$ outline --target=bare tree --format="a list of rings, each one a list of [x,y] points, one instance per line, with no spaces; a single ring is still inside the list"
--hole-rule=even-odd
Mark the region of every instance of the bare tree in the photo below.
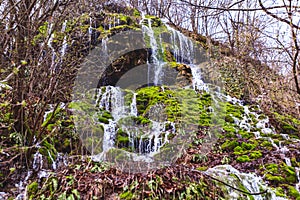
[[[299,44],[299,34],[300,28],[299,13],[298,9],[300,8],[299,1],[286,0],[282,0],[281,10],[280,14],[275,13],[271,11],[265,6],[261,0],[259,0],[259,4],[263,11],[273,18],[279,23],[284,23],[289,29],[290,33],[290,37],[285,36],[284,38],[277,37],[276,40],[277,43],[283,50],[287,55],[287,56],[290,61],[289,63],[292,69],[292,74],[294,81],[297,93],[300,94],[299,72],[300,68],[300,60],[299,53],[300,49]],[[289,39],[289,42],[287,43],[283,40],[286,40]]]

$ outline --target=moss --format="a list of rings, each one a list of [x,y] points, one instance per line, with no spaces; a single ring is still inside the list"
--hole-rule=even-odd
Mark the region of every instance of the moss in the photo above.
[[[291,196],[295,198],[300,198],[300,193],[294,188],[296,187],[290,186],[288,188],[288,192],[289,196]]]
[[[291,163],[293,167],[300,167],[300,163],[296,161],[298,160],[294,157],[291,158]]]
[[[244,150],[252,150],[256,148],[256,145],[254,144],[243,142],[242,145],[241,145]]]
[[[120,25],[116,26],[106,31],[107,34],[112,34],[117,33],[122,31],[133,30],[140,30],[140,28],[134,26],[126,25]]]
[[[282,133],[287,134],[296,135],[300,132],[298,131],[300,128],[300,120],[293,117],[289,115],[282,115],[278,113],[274,112],[275,113],[272,113],[275,118],[277,122],[276,126]]]
[[[278,164],[272,163],[273,164],[268,164],[265,166],[268,172],[276,174],[278,173],[278,168],[279,168]]]
[[[225,117],[225,121],[229,123],[234,123],[234,120],[231,115],[226,115]]]
[[[259,151],[254,151],[250,153],[250,158],[253,159],[257,159],[262,157],[262,153]]]
[[[57,151],[55,147],[52,143],[53,142],[49,142],[46,140],[44,140],[41,145],[41,149],[40,147],[38,151],[41,153],[41,154],[47,158],[48,163],[52,164],[53,160],[55,160],[56,159]]]
[[[113,118],[110,112],[106,111],[105,110],[102,114],[102,117],[109,119],[113,119]]]
[[[285,193],[283,188],[279,187],[277,188],[276,188],[275,192],[276,196],[282,197],[286,197]]]
[[[294,184],[297,182],[297,178],[294,167],[288,166],[283,162],[279,164],[271,163],[273,164],[268,164],[265,166],[266,170],[264,173],[267,179],[275,181],[276,183],[279,182],[279,178],[282,184],[283,183]]]
[[[98,117],[98,121],[102,123],[107,124],[109,123],[109,120],[107,118],[100,116]]]
[[[239,155],[243,153],[244,151],[242,147],[240,146],[238,146],[234,148],[234,153],[235,155]]]
[[[224,125],[223,128],[224,131],[231,133],[236,133],[236,129],[232,126],[228,124],[229,125]]]
[[[265,176],[266,180],[267,180],[275,184],[278,184],[283,182],[284,180],[284,178],[280,176],[274,176],[270,174],[268,174]]]
[[[244,114],[244,109],[243,107],[238,105],[234,105],[228,102],[224,103],[226,104],[219,104],[222,105],[226,110],[227,115],[229,115],[236,118],[241,119],[242,119],[242,115]]]
[[[253,137],[253,133],[247,132],[243,130],[239,130],[238,133],[243,137],[241,138],[247,139],[251,139],[249,138]]]
[[[262,147],[269,147],[273,148],[273,146],[271,142],[264,140],[266,141],[264,141],[259,145]]]
[[[150,123],[151,121],[149,119],[142,116],[137,116],[139,117],[135,117],[134,120],[135,120],[137,124],[141,124],[145,125]]]
[[[224,142],[221,146],[222,150],[232,150],[240,144],[235,140],[226,140],[225,143]]]
[[[297,132],[297,129],[291,125],[287,123],[286,123],[282,126],[282,130],[284,134],[291,134]]]
[[[34,181],[35,182],[33,182],[27,186],[27,193],[29,197],[29,199],[33,199],[33,196],[37,193],[38,189],[38,183]]]
[[[286,166],[284,170],[285,170],[285,177],[286,175],[285,179],[287,183],[292,183],[290,184],[294,183],[293,184],[297,182],[297,177],[293,167],[287,166]]]
[[[197,170],[201,171],[205,171],[209,168],[206,166],[200,166],[202,167],[198,167]]]
[[[151,21],[151,26],[154,27],[158,27],[162,25],[162,23],[161,19],[155,16],[147,15],[145,15],[145,16],[146,19],[150,19]]]
[[[173,61],[177,61],[176,60],[172,53],[166,49],[164,49],[162,57],[163,61],[167,62],[174,63],[169,65],[174,68],[174,64],[175,62],[175,67],[177,67],[178,64],[176,62]]]
[[[134,9],[133,12],[133,16],[137,17],[141,16],[140,12],[136,9]]]
[[[237,162],[249,162],[250,160],[250,159],[247,155],[244,155],[237,157],[236,161],[237,159]]]

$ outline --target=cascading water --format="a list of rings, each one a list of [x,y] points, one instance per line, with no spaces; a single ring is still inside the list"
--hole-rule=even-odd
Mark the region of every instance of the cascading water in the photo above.
[[[148,83],[152,82],[153,81],[154,85],[158,85],[162,84],[161,79],[163,71],[162,71],[164,64],[164,63],[161,58],[160,55],[163,51],[162,47],[160,44],[162,43],[161,40],[160,36],[157,37],[159,37],[158,40],[155,36],[153,28],[152,29],[151,19],[142,19],[142,27],[143,33],[145,37],[149,37],[151,50],[152,52],[151,56],[151,60],[150,64],[148,61]],[[151,80],[151,75],[150,75],[153,70],[154,76],[153,80]],[[146,20],[146,25],[144,24],[145,22]]]
[[[152,162],[151,156],[152,157],[162,149],[160,148],[169,143],[169,135],[176,133],[176,123],[168,121],[167,119],[160,118],[162,115],[163,107],[158,104],[153,106],[147,115],[149,121],[147,125],[138,125],[135,120],[142,116],[138,113],[137,104],[137,93],[133,91],[131,92],[125,91],[119,87],[107,86],[98,89],[97,91],[96,104],[99,109],[108,111],[112,116],[112,118],[104,122],[99,122],[103,127],[102,155],[92,156],[96,160],[104,159],[107,152],[117,147],[119,138],[124,136],[125,133],[128,138],[128,143],[126,143],[126,148],[131,150],[136,155],[132,155],[134,161],[139,161]],[[148,63],[148,84],[158,85],[162,85],[164,84],[163,78],[165,65],[168,63],[163,60],[162,55],[164,51],[162,44],[162,38],[160,35],[156,35],[152,25],[151,19],[143,18],[142,22],[141,22],[144,38],[148,38],[149,44],[148,44],[151,50],[151,57]],[[178,60],[178,62],[183,61],[191,64],[193,61],[193,45],[192,41],[182,35],[178,35],[178,32],[174,31],[172,37],[177,37],[178,44],[173,43],[173,46],[178,45],[179,49],[175,56]],[[108,55],[107,38],[102,41],[102,53]],[[131,101],[129,104],[124,101],[127,92],[132,94]],[[161,86],[163,92],[165,87]],[[198,81],[197,77],[194,82]]]
[[[252,195],[251,198],[247,195],[239,193],[238,191],[231,188],[227,186],[228,197],[233,200],[243,199],[245,198],[249,199],[262,200],[268,199],[285,200],[285,198],[280,197],[276,196],[274,191],[270,188],[266,186],[263,182],[262,178],[255,175],[256,174],[248,173],[242,173],[240,172],[236,169],[229,165],[220,165],[215,167],[208,169],[205,173],[215,178],[219,179],[233,187],[246,191],[250,193],[259,193],[257,194],[259,195]],[[266,190],[269,192],[263,194],[258,194],[260,193],[261,193]]]
[[[132,93],[132,98],[130,103],[127,107],[124,102],[124,91],[117,87],[107,86],[98,90],[98,92],[96,104],[100,109],[108,111],[111,113],[112,117],[108,122],[101,123],[104,128],[103,144],[102,147],[104,153],[115,147],[115,143],[116,137],[117,132],[121,130],[125,131],[128,135],[129,147],[134,149],[136,153],[143,154],[154,154],[159,151],[160,147],[161,147],[168,142],[168,133],[175,131],[175,124],[167,121],[157,121],[150,119],[151,124],[152,124],[151,128],[139,128],[132,120],[133,126],[128,125],[128,121],[124,121],[127,123],[122,123],[122,120],[131,120],[132,117],[137,117],[138,115],[136,103],[136,93]],[[162,137],[161,133],[166,131],[166,134]],[[166,128],[167,123],[170,128]],[[141,136],[141,131],[144,133]],[[137,135],[139,137],[137,140]],[[100,157],[104,156],[102,154]],[[97,159],[97,156],[94,158]]]
[[[161,148],[170,143],[170,135],[175,135],[178,130],[177,122],[171,122],[164,118],[158,119],[150,116],[155,109],[151,109],[143,114],[139,113],[140,105],[137,105],[141,94],[137,91],[121,89],[120,87],[107,86],[103,86],[97,89],[96,105],[101,115],[107,115],[106,111],[112,116],[105,120],[101,119],[98,122],[95,114],[95,121],[103,127],[103,140],[101,144],[102,154],[93,156],[94,160],[98,161],[110,156],[110,152],[124,151],[126,155],[122,157],[117,154],[113,154],[112,162],[118,159],[138,161],[149,163],[153,162],[156,155],[163,149]],[[228,102],[233,105],[237,105],[243,108],[243,114],[241,118],[231,116],[236,126],[236,130],[241,129],[247,132],[253,133],[257,139],[264,139],[270,141],[275,148],[286,156],[285,160],[287,165],[291,164],[290,160],[287,156],[287,148],[283,145],[274,142],[272,138],[264,135],[270,134],[274,134],[274,128],[270,126],[268,118],[259,114],[259,109],[253,111],[240,100],[218,92],[219,90],[210,91],[209,85],[203,81],[202,74],[202,70],[197,61],[196,48],[191,40],[179,32],[166,25],[165,25],[169,32],[169,46],[174,57],[177,63],[182,63],[188,66],[192,74],[191,79],[192,83],[185,88],[193,89],[197,92],[205,91],[208,93],[214,93],[212,98],[216,105],[218,101]],[[162,45],[166,41],[162,36],[157,34],[155,30],[151,19],[146,19],[144,15],[141,24],[145,43],[148,49],[150,49],[151,55],[147,62],[148,71],[147,82],[148,86],[152,84],[159,87],[159,91],[165,91],[164,73],[168,63],[164,60],[162,55],[166,47]],[[251,174],[242,174],[232,168],[231,173],[243,180],[242,183],[250,192],[259,192],[261,178],[255,177]],[[102,56],[109,59],[110,50],[108,46],[110,42],[108,38],[102,40]],[[216,106],[205,106],[211,112],[217,117],[217,104]],[[215,169],[215,171],[209,169],[206,173],[221,171],[225,173],[227,169]],[[157,110],[165,109],[158,104],[155,104]],[[146,116],[147,118],[146,123],[140,123]],[[254,196],[254,199],[262,199],[262,196]],[[115,20],[108,26],[115,26]],[[162,116],[159,112],[154,115]],[[299,189],[299,183],[295,186]],[[299,180],[299,169],[297,173]],[[236,131],[237,136],[239,131]],[[236,195],[229,191],[234,196]]]

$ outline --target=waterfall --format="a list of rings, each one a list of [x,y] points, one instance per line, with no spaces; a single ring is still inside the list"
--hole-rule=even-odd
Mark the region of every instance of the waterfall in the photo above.
[[[240,188],[242,184],[243,188],[242,190],[246,190],[246,192],[255,193],[259,193],[265,190],[267,190],[267,194],[256,195],[246,196],[243,198],[258,200],[270,199],[285,200],[285,198],[280,197],[276,196],[275,191],[274,191],[270,188],[266,186],[261,177],[256,176],[255,174],[249,173],[242,173],[240,172],[236,169],[229,165],[220,165],[209,169],[204,173],[206,173],[211,176],[221,180],[232,186],[236,188]],[[233,200],[241,199],[242,194],[235,190],[226,186],[227,187],[228,197]]]
[[[151,19],[145,19],[145,18],[141,20],[143,21],[147,21],[147,23],[146,25],[142,23],[142,27],[143,33],[145,37],[149,37],[151,50],[152,52],[151,56],[151,60],[152,61],[148,62],[148,83],[152,82],[153,80],[154,85],[158,85],[162,84],[161,80],[162,74],[163,76],[163,71],[162,71],[164,63],[159,55],[159,54],[163,52],[162,46],[159,44],[163,43],[161,42],[161,38],[162,37],[158,36],[159,38],[156,37],[153,30],[152,25]],[[154,71],[154,77],[152,81],[150,77],[151,75],[151,71]]]
[[[118,87],[108,86],[104,86],[97,89],[95,102],[100,114],[104,110],[109,112],[113,118],[97,122],[102,125],[103,129],[102,154],[93,156],[93,160],[101,160],[107,158],[108,153],[113,151],[117,148],[122,148],[126,150],[125,154],[134,161],[151,162],[155,161],[155,157],[161,150],[161,148],[170,143],[169,137],[173,137],[179,132],[186,132],[180,128],[177,128],[178,124],[170,121],[164,116],[164,106],[160,104],[152,105],[151,109],[146,113],[148,122],[144,124],[136,121],[146,116],[138,114],[137,98],[138,92],[125,90]],[[151,54],[150,58],[147,62],[147,82],[148,86],[153,85],[162,85],[159,89],[163,92],[167,92],[164,86],[165,82],[165,71],[169,63],[163,59],[165,48],[163,45],[166,41],[159,32],[156,31],[151,18],[146,18],[143,13],[141,24],[145,45],[151,50]],[[201,77],[201,70],[197,63],[194,64],[195,49],[192,40],[186,37],[179,32],[166,25],[165,29],[170,31],[170,46],[175,58],[178,63],[189,64],[192,76],[191,79],[192,83],[190,88],[201,90],[206,87]],[[109,59],[108,42],[108,38],[102,39],[101,56],[104,59]],[[179,152],[172,152],[179,157]],[[123,143],[120,144],[120,137]],[[211,106],[210,110],[215,110]],[[128,95],[132,97],[129,100]],[[111,25],[115,25],[115,21]]]
[[[177,31],[169,26],[169,25],[165,24],[167,28],[171,34],[171,42],[172,48],[174,52],[174,56],[176,60],[176,62],[181,63],[189,64],[191,68],[193,85],[194,90],[203,90],[208,92],[208,88],[206,84],[204,82],[202,78],[202,72],[200,68],[196,65],[195,64],[195,58],[194,45],[191,39],[187,37],[178,31]]]
[[[299,167],[295,167],[296,174],[298,181],[298,182],[295,187],[299,193],[300,191],[300,168]]]
[[[137,116],[138,115],[136,101],[136,97],[137,93],[134,92],[133,94],[132,101],[130,107],[130,114],[133,116]]]

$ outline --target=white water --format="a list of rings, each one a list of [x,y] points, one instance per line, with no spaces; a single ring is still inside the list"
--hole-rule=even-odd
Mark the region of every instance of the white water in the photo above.
[[[144,153],[153,155],[158,152],[161,147],[168,142],[168,137],[169,133],[174,132],[175,134],[175,124],[167,121],[155,121],[158,119],[150,119],[151,126],[147,127],[139,127],[135,124],[131,125],[132,121],[128,123],[118,123],[119,120],[125,119],[129,117],[134,117],[138,116],[136,104],[136,93],[133,93],[132,101],[129,108],[126,107],[124,103],[123,91],[117,87],[107,86],[98,90],[97,100],[96,103],[99,108],[104,109],[110,112],[114,119],[110,119],[108,124],[102,123],[104,129],[103,144],[102,148],[104,153],[115,147],[115,141],[117,130],[121,129],[127,133],[129,138],[130,144],[129,146],[134,148],[140,155]],[[136,145],[134,141],[137,136],[140,136],[140,138]],[[171,127],[170,130],[165,130],[168,123]],[[151,141],[153,142],[145,143],[145,139],[147,141]],[[162,137],[162,132],[165,132],[164,137]],[[102,154],[101,157],[106,158]],[[141,135],[141,131],[144,133]]]
[[[296,174],[297,176],[298,182],[295,187],[300,194],[300,168],[299,167],[295,167]]]
[[[130,108],[131,108],[130,111],[130,113],[131,115],[136,117],[138,114],[136,102],[136,98],[137,92],[136,94],[134,91],[133,96]]]
[[[142,24],[142,28],[144,36],[149,37],[151,50],[152,52],[151,58],[151,62],[148,62],[148,84],[151,81],[156,85],[161,85],[162,83],[161,77],[163,76],[163,67],[165,63],[166,62],[163,62],[159,55],[160,52],[164,52],[163,51],[162,45],[159,45],[162,43],[160,35],[159,37],[155,36],[154,31],[152,27],[152,24],[151,19],[147,19],[143,18],[141,22],[146,21],[147,23],[147,25],[146,26],[143,22]],[[151,80],[151,73],[152,69],[154,72],[154,78]]]
[[[256,175],[252,173],[242,173],[240,172],[236,169],[229,165],[220,165],[209,169],[204,173],[206,173],[211,176],[220,180],[236,188],[242,190],[246,189],[246,192],[253,193],[259,193],[265,191],[263,190],[268,190],[267,195],[266,197],[266,194],[256,195],[252,195],[252,197],[256,200],[263,200],[267,199],[278,200],[283,200],[286,198],[278,197],[276,196],[274,191],[270,188],[266,186],[261,177],[259,177]],[[228,196],[232,200],[236,200],[241,199],[241,197],[242,193],[238,192],[238,191],[226,186],[228,194]],[[240,184],[242,184],[244,188],[241,188]],[[246,199],[250,199],[248,195]]]
[[[18,188],[19,193],[15,199],[20,200],[27,199],[26,194],[26,187],[28,184],[34,173],[33,172],[37,173],[37,176],[40,181],[43,178],[47,178],[51,175],[51,170],[48,170],[44,169],[44,160],[46,160],[46,159],[42,154],[37,151],[34,155],[33,158],[32,170],[27,171],[25,178],[18,183],[15,184],[16,188]],[[48,151],[51,161],[52,159],[52,170],[56,170],[61,166],[67,166],[68,164],[67,157],[66,155],[62,156],[62,154],[58,153],[55,160],[52,157]],[[1,198],[1,193],[0,195],[0,200]]]

